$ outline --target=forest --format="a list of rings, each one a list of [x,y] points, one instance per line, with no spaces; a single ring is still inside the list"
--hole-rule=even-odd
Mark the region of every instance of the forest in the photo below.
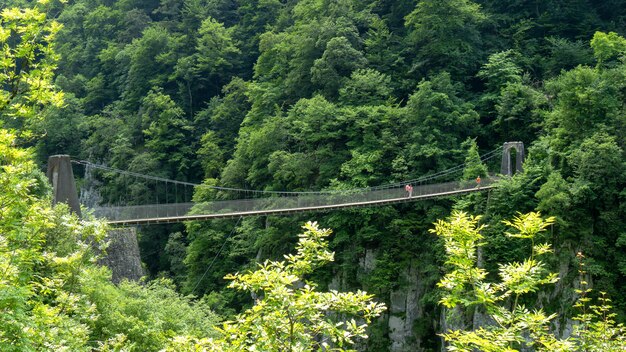
[[[355,349],[361,351],[541,351],[624,351],[626,341],[626,214],[626,1],[620,0],[40,0],[0,0],[0,351],[294,351]],[[53,207],[44,171],[48,156],[60,154],[135,173],[205,185],[186,195],[111,173],[91,174],[75,169],[80,194],[105,205],[123,199],[129,205],[152,204],[153,200],[205,202],[237,196],[211,187],[292,192],[348,190],[418,179],[465,163],[473,165],[446,180],[471,180],[499,167],[499,158],[483,165],[478,158],[513,140],[526,145],[525,171],[501,178],[491,191],[391,205],[322,212],[139,226],[140,257],[147,275],[141,283],[111,284],[109,270],[94,264],[99,251],[105,251],[107,226],[96,218],[76,219],[63,205]],[[289,341],[280,341],[282,314],[295,307],[303,314]]]

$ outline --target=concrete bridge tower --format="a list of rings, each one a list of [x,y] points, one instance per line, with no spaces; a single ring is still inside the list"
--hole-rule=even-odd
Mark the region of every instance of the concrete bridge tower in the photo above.
[[[111,269],[112,273],[112,282],[117,283],[124,279],[138,281],[144,274],[140,259],[140,254],[137,239],[136,229],[131,227],[108,230],[107,237],[109,244],[106,254],[101,256],[98,264],[105,265]],[[72,212],[81,217],[82,216],[74,177],[71,162],[69,155],[55,155],[49,157],[48,162],[47,176],[53,187],[53,204],[64,203],[68,204]]]
[[[515,173],[523,171],[523,162],[525,157],[524,150],[524,146],[523,142],[506,142],[503,146],[503,151],[501,169],[501,174],[511,176]],[[512,165],[511,156],[511,150],[513,149],[516,151],[515,156],[515,161],[514,170]]]
[[[47,176],[53,188],[53,203],[56,204],[60,202],[68,204],[71,210],[80,217],[82,216],[75,183],[70,157],[69,155],[55,155],[48,158]]]

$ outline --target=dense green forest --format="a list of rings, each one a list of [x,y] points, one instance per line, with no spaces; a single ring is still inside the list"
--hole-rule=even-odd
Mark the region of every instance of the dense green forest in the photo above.
[[[16,118],[2,110],[2,127],[27,132],[4,138],[4,144],[32,148],[40,167],[49,155],[66,154],[119,169],[171,179],[235,188],[278,191],[301,191],[360,188],[413,179],[459,165],[477,151],[488,152],[508,141],[523,141],[528,149],[523,173],[501,181],[493,191],[459,197],[352,210],[140,227],[140,252],[154,286],[123,286],[120,295],[137,298],[170,295],[180,301],[180,310],[192,309],[184,294],[202,297],[201,308],[174,332],[193,335],[218,314],[226,318],[254,304],[251,295],[229,289],[225,275],[250,269],[267,259],[280,260],[296,246],[301,225],[311,219],[335,231],[328,243],[336,259],[311,275],[320,288],[347,291],[366,290],[388,305],[388,312],[372,323],[368,340],[359,348],[372,351],[440,350],[446,323],[436,283],[444,276],[446,252],[442,241],[429,232],[434,222],[460,210],[483,215],[485,243],[480,252],[480,266],[493,274],[503,262],[525,259],[528,243],[510,241],[502,221],[535,210],[557,219],[543,235],[555,250],[546,263],[561,279],[526,298],[527,304],[560,314],[550,327],[559,335],[570,334],[579,277],[577,252],[585,256],[585,281],[611,298],[619,322],[626,318],[626,213],[626,1],[552,0],[541,1],[451,0],[71,0],[62,2],[43,1],[47,16],[61,24],[53,44],[58,59],[49,77],[65,99],[63,104],[37,97],[46,104],[31,112],[40,118]],[[108,175],[99,195],[106,204],[124,195],[135,204],[149,204],[153,198],[177,197],[151,184]],[[230,196],[201,189],[193,195],[196,202]],[[33,7],[34,0],[2,0],[2,7]],[[112,338],[134,320],[129,318],[114,329],[101,332],[101,337]],[[470,328],[481,316],[471,309],[462,320]],[[137,346],[137,350],[164,348],[163,341],[153,346]],[[96,283],[111,290],[102,274]],[[80,294],[97,296],[97,288]],[[31,164],[24,173],[36,172]]]

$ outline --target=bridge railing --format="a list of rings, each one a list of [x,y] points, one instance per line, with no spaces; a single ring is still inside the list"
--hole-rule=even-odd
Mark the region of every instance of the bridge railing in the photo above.
[[[422,185],[413,185],[413,191],[410,199],[404,188],[399,186],[390,188],[356,192],[350,191],[327,194],[307,194],[296,196],[259,198],[253,199],[227,200],[198,203],[159,204],[149,205],[114,207],[100,207],[94,208],[94,216],[102,217],[112,222],[120,222],[137,220],[177,218],[193,215],[221,215],[249,213],[274,213],[322,210],[328,208],[342,208],[391,203],[395,203],[429,197],[444,196],[449,193],[455,193],[475,191],[482,187],[490,187],[496,179],[492,178],[484,178],[479,185],[474,181],[462,181]]]

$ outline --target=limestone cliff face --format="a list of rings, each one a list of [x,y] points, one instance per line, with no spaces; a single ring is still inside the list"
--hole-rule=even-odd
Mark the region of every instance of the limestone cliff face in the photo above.
[[[358,346],[359,351],[375,350],[366,346],[382,335],[387,340],[384,344],[388,350],[393,352],[447,350],[444,341],[437,335],[449,329],[471,330],[490,325],[495,323],[491,317],[480,309],[464,310],[458,308],[447,310],[434,303],[433,293],[437,279],[437,273],[428,270],[427,266],[429,261],[428,254],[423,254],[407,263],[401,272],[395,287],[387,297],[376,297],[387,303],[388,310],[378,322],[376,328],[384,330],[376,333],[370,332],[370,341]],[[559,282],[553,286],[548,286],[538,294],[536,306],[557,313],[560,317],[571,313],[571,307],[576,298],[573,293],[573,287],[577,287],[578,276],[571,271],[575,269],[574,257],[576,252],[574,249],[562,248],[569,253],[563,253],[558,264]],[[366,277],[376,269],[380,253],[375,249],[367,249],[361,254],[356,273],[356,282],[367,282]],[[566,318],[553,320],[552,329],[557,337],[566,338],[571,335],[575,322]],[[339,270],[328,287],[342,291],[355,290],[347,283],[355,281],[349,279],[349,273]],[[359,287],[366,290],[368,287]]]
[[[421,302],[426,289],[417,261],[411,261],[410,265],[402,272],[403,280],[406,284],[391,293],[390,297],[388,329],[391,342],[390,351],[397,352],[420,351],[424,351],[419,337],[415,336],[414,327],[416,322],[424,317],[424,308]]]
[[[398,281],[397,288],[390,293],[388,297],[376,297],[387,304],[387,311],[379,320],[377,325],[386,331],[382,333],[388,340],[387,350],[395,352],[410,352],[429,351],[433,349],[424,343],[426,337],[432,344],[433,336],[420,336],[425,334],[433,335],[434,328],[428,327],[428,332],[421,331],[417,326],[433,325],[439,325],[439,321],[432,321],[432,317],[438,316],[433,312],[427,311],[433,307],[425,307],[424,296],[430,289],[433,284],[432,274],[425,271],[422,261],[414,258],[403,270]],[[356,280],[362,282],[376,268],[379,252],[375,249],[366,249],[359,260]],[[329,289],[344,291],[355,289],[347,284],[346,273],[338,271],[329,285]],[[358,346],[358,350],[363,351],[367,350],[368,342]],[[379,346],[379,341],[372,341],[377,338],[371,334],[369,342]]]
[[[98,192],[98,188],[101,184],[93,175],[93,166],[87,165],[85,169],[84,179],[79,190],[79,198],[80,204],[87,208],[93,208],[99,206],[102,202],[102,195]]]
[[[112,281],[117,284],[124,279],[134,281],[138,281],[141,277],[145,275],[144,271],[141,265],[137,236],[135,228],[122,228],[109,231],[107,238],[109,245],[106,252],[106,255],[101,258],[99,262],[101,265],[105,265],[111,269],[112,273]]]

